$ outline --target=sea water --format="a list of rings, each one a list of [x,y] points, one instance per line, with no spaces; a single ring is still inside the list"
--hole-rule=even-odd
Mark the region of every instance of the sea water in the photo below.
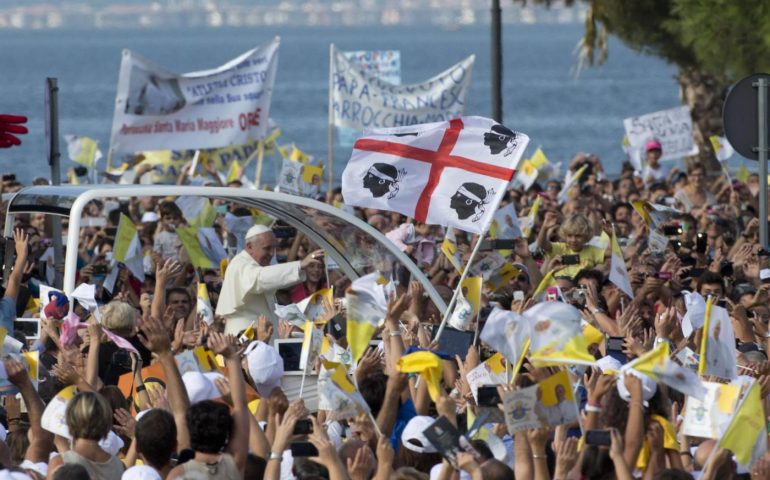
[[[327,146],[329,66],[329,43],[334,42],[340,50],[392,49],[401,51],[403,83],[416,83],[425,80],[471,54],[477,55],[465,114],[490,116],[490,31],[484,26],[473,26],[450,31],[431,26],[346,28],[304,27],[235,29],[93,30],[0,31],[0,112],[29,115],[30,133],[24,137],[22,146],[0,151],[0,171],[14,172],[24,181],[48,173],[44,135],[44,77],[58,77],[59,90],[60,133],[95,137],[105,153],[108,148],[122,48],[131,49],[169,70],[180,73],[216,67],[278,34],[281,38],[277,78],[272,101],[271,116],[282,130],[281,142],[291,143],[322,160],[326,158]],[[603,66],[585,69],[576,79],[571,71],[577,63],[573,51],[583,32],[582,24],[536,24],[503,26],[503,123],[532,137],[528,154],[540,145],[552,162],[567,162],[577,151],[598,153],[610,175],[618,173],[624,156],[621,146],[624,118],[680,105],[674,68],[661,60],[634,52],[612,38],[609,45],[609,58]],[[350,154],[350,146],[335,146],[335,172],[338,179]],[[263,182],[271,183],[280,167],[278,158],[266,159]],[[76,165],[66,157],[66,144],[61,140],[63,170]]]

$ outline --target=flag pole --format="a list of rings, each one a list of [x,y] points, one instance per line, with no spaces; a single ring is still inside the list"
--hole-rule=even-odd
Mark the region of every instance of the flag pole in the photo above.
[[[306,376],[307,370],[307,364],[303,370],[299,393],[299,398],[302,398]]]
[[[328,183],[327,196],[330,196],[333,190],[334,184],[333,162],[334,150],[333,140],[334,126],[333,93],[333,82],[334,60],[334,44],[330,44],[329,82],[328,120],[327,141]]]
[[[434,339],[436,341],[438,341],[443,332],[449,317],[456,302],[459,293],[462,287],[462,283],[468,275],[471,266],[480,248],[482,241],[488,230],[488,226],[478,236],[477,241],[463,270],[457,286],[454,290],[453,296],[449,303],[445,312],[441,323]]]
[[[260,140],[258,143],[256,153],[257,158],[255,176],[255,183],[256,189],[260,189],[261,174],[262,174],[264,155],[264,141]],[[254,153],[252,153],[253,158]]]
[[[200,150],[196,149],[193,156],[191,166],[188,172],[188,175],[190,179],[194,178],[195,174],[196,169],[197,171],[198,161],[199,163]]]

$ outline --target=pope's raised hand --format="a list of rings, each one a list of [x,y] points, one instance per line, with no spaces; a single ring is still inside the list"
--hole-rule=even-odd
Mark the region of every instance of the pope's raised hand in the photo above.
[[[312,252],[306,255],[302,260],[300,265],[303,269],[308,267],[311,263],[318,262],[324,262],[324,251],[321,249]]]

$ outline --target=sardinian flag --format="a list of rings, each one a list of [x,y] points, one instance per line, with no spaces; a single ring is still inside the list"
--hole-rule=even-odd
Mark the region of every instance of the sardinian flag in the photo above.
[[[342,176],[342,192],[347,205],[395,211],[426,223],[453,227],[474,233],[481,233],[487,230],[495,210],[515,172],[529,139],[527,135],[513,131],[489,119],[478,117],[465,117],[442,122],[368,131],[355,143],[352,156]]]

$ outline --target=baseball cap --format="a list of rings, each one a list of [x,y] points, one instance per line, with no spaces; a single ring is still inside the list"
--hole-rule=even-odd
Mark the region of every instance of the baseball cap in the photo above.
[[[221,393],[214,383],[215,378],[223,378],[223,375],[217,372],[212,372],[202,373],[194,372],[186,372],[182,377],[183,382],[187,391],[191,404],[220,397]]]
[[[401,435],[401,441],[405,448],[416,453],[436,453],[437,449],[433,445],[424,435],[424,431],[435,422],[435,419],[429,416],[425,416],[417,415],[408,422]]]
[[[253,341],[247,348],[245,352],[249,374],[251,377],[260,396],[265,397],[269,395],[276,388],[280,386],[280,381],[284,373],[284,363],[282,359],[275,348],[260,341]]]
[[[661,150],[662,152],[662,147],[661,143],[657,140],[656,139],[652,139],[647,142],[645,146],[645,152],[649,152],[651,150]]]

